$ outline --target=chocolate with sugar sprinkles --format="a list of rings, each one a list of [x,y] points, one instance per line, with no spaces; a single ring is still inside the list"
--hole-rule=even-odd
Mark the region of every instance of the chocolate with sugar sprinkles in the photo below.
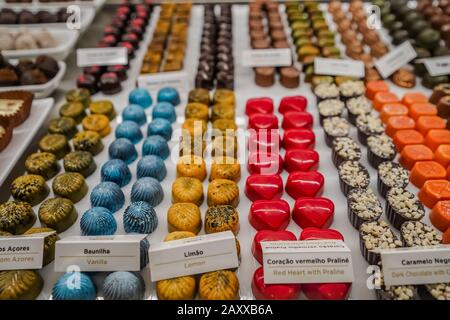
[[[369,136],[382,134],[385,130],[385,126],[379,118],[371,115],[359,115],[356,120],[356,126],[358,130],[358,138],[361,143],[366,146],[367,144],[367,139]]]
[[[358,161],[361,157],[361,150],[359,146],[352,138],[348,137],[340,137],[334,139],[332,143],[332,154],[333,162],[337,168],[342,162],[349,160]]]
[[[414,194],[404,189],[400,188],[391,188],[387,194],[386,203],[386,214],[389,220],[395,228],[399,229],[404,222],[409,221],[419,221],[424,217],[425,213],[424,206],[417,198]]]
[[[419,221],[407,221],[401,226],[400,230],[401,238],[405,247],[428,246],[432,246],[441,244],[442,240],[442,236],[433,228]]]
[[[341,137],[347,137],[350,131],[350,123],[346,119],[339,117],[330,117],[323,120],[323,127],[325,134],[325,138],[326,144],[330,147],[332,147],[332,143],[334,138]]]
[[[366,222],[375,221],[379,219],[383,213],[383,209],[379,200],[371,188],[366,189],[355,189],[350,192],[347,199],[348,201],[348,213],[349,219],[353,226],[358,229],[362,223]]]
[[[360,247],[362,254],[366,260],[370,265],[377,265],[380,260],[380,254],[376,249],[389,249],[398,248],[402,247],[402,243],[397,237],[389,226],[387,222],[382,220],[380,221],[376,221],[364,223],[360,226],[359,230],[360,236]]]
[[[363,189],[367,188],[370,182],[370,177],[367,169],[363,166],[357,161],[345,161],[340,165],[338,169],[341,191],[347,196],[352,189],[359,188]]]
[[[344,103],[338,99],[328,99],[318,103],[317,107],[318,107],[320,119],[321,124],[322,124],[324,119],[328,117],[341,116],[344,109]]]
[[[405,169],[397,163],[388,161],[381,163],[378,167],[377,187],[380,194],[385,199],[390,188],[396,187],[400,188],[404,188],[408,185],[409,181],[409,171]]]
[[[386,161],[393,160],[396,155],[396,149],[392,139],[384,133],[380,135],[376,135],[368,137],[367,142],[368,147],[367,152],[368,160],[372,167],[377,168],[382,163]]]
[[[370,114],[373,108],[370,100],[363,96],[352,98],[346,101],[346,106],[348,113],[348,118],[351,123],[355,125],[356,125],[356,119],[359,115],[363,115]]]

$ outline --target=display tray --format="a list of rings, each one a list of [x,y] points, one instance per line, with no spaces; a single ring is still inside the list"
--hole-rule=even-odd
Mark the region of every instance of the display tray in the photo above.
[[[46,119],[54,104],[54,98],[47,98],[45,99],[38,99],[33,101],[29,118],[18,127],[14,128],[12,140],[4,150],[0,152],[0,168],[3,168],[0,172],[0,186],[1,186],[24,152]]]
[[[57,46],[52,48],[29,49],[27,50],[3,50],[2,54],[5,58],[12,59],[29,58],[34,57],[40,55],[47,55],[52,57],[57,60],[65,60],[70,53],[73,49],[77,41],[79,36],[78,32],[74,30],[62,29],[61,30],[55,29],[49,29],[48,31],[51,33],[57,43]],[[39,27],[30,29],[31,33],[36,33],[43,28]]]
[[[272,97],[277,110],[280,101],[284,96],[303,95],[308,99],[308,111],[315,117],[313,130],[316,136],[316,150],[320,156],[320,166],[318,170],[324,175],[325,181],[323,196],[333,200],[335,207],[335,217],[331,228],[338,230],[344,235],[346,245],[351,249],[355,280],[350,295],[350,299],[376,299],[375,291],[368,288],[368,264],[360,253],[358,232],[349,221],[347,213],[347,199],[340,191],[337,170],[331,160],[331,149],[326,146],[323,130],[318,121],[319,117],[315,98],[309,84],[305,84],[303,73],[300,87],[293,89],[286,89],[278,83],[269,88],[255,86],[253,69],[242,66],[241,61],[242,52],[251,48],[248,33],[248,5],[233,5],[233,47],[236,64],[235,71],[236,123],[245,132],[248,121],[245,111],[245,104],[248,99],[258,97]],[[246,142],[239,145],[239,154],[241,161],[241,178],[238,184],[240,191],[240,202],[237,208],[240,220],[240,230],[237,236],[241,246],[241,263],[237,273],[240,283],[240,298],[246,300],[254,299],[251,287],[253,273],[260,266],[251,253],[251,245],[256,231],[248,222],[248,214],[251,202],[244,194],[245,182],[249,174],[246,167]],[[159,8],[157,6],[144,39],[141,43],[135,59],[131,61],[127,80],[122,83],[124,90],[113,96],[98,94],[93,96],[93,100],[108,99],[112,101],[119,116],[111,123],[112,133],[103,139],[105,148],[95,159],[97,166],[96,172],[86,179],[90,192],[100,181],[100,168],[109,159],[108,146],[115,140],[114,131],[121,119],[120,114],[128,103],[128,93],[135,85],[135,80],[138,76],[142,60],[158,17]],[[177,121],[173,126],[174,134],[169,144],[173,154],[165,162],[168,174],[161,184],[165,194],[163,202],[156,207],[159,224],[157,228],[148,238],[151,244],[161,242],[168,233],[167,218],[167,211],[171,204],[171,186],[176,177],[176,163],[178,159],[177,141],[184,114],[184,108],[187,102],[187,92],[180,92],[182,100],[180,105],[176,107]],[[192,62],[185,67],[190,78],[188,87],[193,89],[193,79],[196,72],[198,58],[200,54],[199,42],[203,25],[203,7],[195,5],[192,10],[186,61]],[[122,189],[125,196],[125,206],[114,215],[118,226],[116,234],[125,234],[122,221],[123,212],[130,203],[131,188],[136,179],[136,164],[142,156],[142,140],[136,147],[139,158],[129,166],[133,177],[130,183]],[[39,271],[44,279],[44,287],[38,299],[50,299],[53,285],[61,274],[54,272],[54,262]],[[60,234],[61,238],[80,235],[79,221],[83,213],[91,207],[88,194],[76,205],[79,216],[77,222],[66,231]],[[141,272],[146,284],[145,299],[157,299],[154,283],[150,282],[150,273],[148,267]],[[386,80],[393,92],[400,96],[409,91],[420,91],[429,96],[431,91],[421,86],[420,82],[412,89],[402,89],[393,84],[390,80]],[[371,179],[370,188],[377,190],[376,182],[377,172],[368,164],[366,148],[362,148],[363,152],[361,163],[368,169]],[[99,289],[98,296],[102,297],[101,286],[107,272],[96,272],[91,276]],[[299,237],[301,228],[291,221],[287,229]],[[326,9],[326,5],[322,3],[321,8],[323,10],[332,30],[337,30]],[[282,198],[287,201],[292,209],[295,201],[285,193]],[[206,201],[200,206],[203,222],[207,206]],[[208,174],[210,173],[210,153],[205,158]],[[356,128],[352,127],[350,136],[356,140]],[[284,170],[281,176],[285,184],[288,174]],[[407,188],[416,194],[418,189],[411,185]],[[151,109],[146,109],[149,123],[151,120]],[[428,209],[423,222],[429,224]],[[146,138],[146,124],[140,128]],[[285,18],[284,6],[280,4],[280,11]],[[204,193],[207,189],[208,180],[203,183]],[[280,113],[274,112],[281,122],[282,117]],[[381,34],[386,38],[386,30],[380,30]],[[156,92],[151,92],[152,97],[156,101]],[[342,51],[339,35],[336,39]],[[384,208],[385,201],[379,197]],[[387,220],[384,213],[381,219]],[[50,187],[53,181],[47,181]],[[301,299],[307,299],[302,293]],[[280,153],[284,157],[284,149]],[[37,211],[38,205],[33,209]],[[200,234],[204,233],[203,228]]]
[[[37,28],[47,28],[51,29],[55,28],[67,30],[68,28],[66,23],[59,22],[57,23],[48,23],[26,24],[0,24],[0,27],[11,28],[30,28],[28,29]],[[93,7],[88,7],[84,6],[81,7],[80,22],[80,27],[79,31],[82,35],[86,31],[91,24],[95,17],[96,11]],[[37,7],[30,7],[26,9],[32,12],[36,12],[40,10],[47,10],[50,12],[54,12],[61,8],[61,6],[39,6]],[[13,6],[9,7],[15,11],[19,11],[23,9],[22,7]],[[63,8],[67,8],[67,5],[64,5]],[[0,5],[0,9],[4,6]]]
[[[41,85],[32,85],[20,86],[0,87],[0,92],[8,91],[13,90],[18,90],[29,91],[34,93],[36,99],[46,98],[52,94],[59,86],[66,71],[66,63],[62,61],[58,61],[59,70],[57,74],[50,80],[46,83]]]
[[[29,3],[8,3],[4,0],[2,0],[0,4],[3,7],[7,7],[11,8],[18,7],[22,8],[25,7],[29,8],[46,6],[51,7],[51,6],[60,7],[66,7],[72,5],[77,5],[85,7],[94,7],[97,12],[103,7],[107,0],[89,0],[85,1],[79,0],[69,1],[63,2],[65,1],[60,1],[46,2],[37,0],[33,0]]]

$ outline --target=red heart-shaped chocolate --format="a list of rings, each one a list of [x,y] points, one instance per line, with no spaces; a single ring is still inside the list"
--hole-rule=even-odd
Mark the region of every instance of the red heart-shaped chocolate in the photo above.
[[[287,129],[311,129],[313,124],[313,118],[311,114],[307,112],[296,112],[290,111],[292,112],[286,112],[284,115],[282,123],[282,128],[286,130]]]
[[[246,181],[245,192],[246,196],[252,201],[261,200],[267,200],[278,199],[282,197],[283,191],[283,181],[279,175],[265,175],[255,174],[248,177]]]
[[[252,283],[252,290],[254,297],[258,300],[289,300],[298,299],[301,289],[301,284],[264,284],[264,274],[263,267],[259,267],[255,272],[253,276]]]
[[[306,110],[307,106],[307,98],[303,96],[299,95],[295,96],[290,96],[282,98],[278,109],[279,113],[284,114],[284,113],[293,111],[296,112],[302,112]]]
[[[318,169],[319,161],[319,154],[315,150],[303,149],[291,149],[286,151],[285,157],[284,164],[285,169],[289,172],[298,171],[309,171]]]
[[[272,99],[268,97],[262,97],[258,98],[252,98],[246,101],[246,115],[249,116],[258,113],[269,114],[273,113],[274,109],[274,104]]]
[[[248,159],[247,168],[250,174],[254,174],[273,175],[281,173],[283,169],[283,160],[281,156],[277,153],[255,152],[257,153],[251,153]]]
[[[323,191],[324,179],[323,175],[316,171],[305,172],[297,171],[289,174],[287,182],[285,187],[286,191],[292,198],[297,199],[301,197],[315,197],[320,196]]]
[[[313,131],[308,129],[289,129],[284,131],[283,142],[283,146],[286,150],[291,149],[313,149],[315,144],[315,135]]]
[[[278,129],[268,130],[259,130],[249,129],[250,134],[248,144],[248,149],[250,153],[259,152],[265,152],[278,153],[281,148],[281,137]]]
[[[278,119],[275,115],[271,114],[264,114],[258,113],[260,114],[254,114],[249,117],[249,122],[248,127],[256,130],[265,129],[269,130],[270,129],[278,129]]]
[[[253,255],[257,261],[261,264],[263,263],[263,259],[261,243],[263,241],[295,241],[297,240],[295,236],[292,232],[285,230],[278,231],[266,230],[262,230],[257,232],[253,240],[252,247],[252,251]]]
[[[324,228],[328,228],[333,221],[334,213],[334,203],[330,199],[318,197],[319,198],[301,198],[296,200],[292,213],[292,218],[296,224],[300,226],[303,229],[310,227]]]
[[[302,287],[303,291],[308,299],[313,300],[344,300],[348,298],[352,283],[319,283],[317,284],[303,284]]]
[[[249,214],[249,221],[252,226],[257,230],[271,230],[275,231],[284,230],[288,226],[290,219],[290,205],[284,200],[281,199],[277,200],[258,200],[252,203]]]
[[[299,240],[321,240],[325,239],[336,240],[340,240],[344,241],[344,238],[342,234],[338,231],[334,229],[323,229],[311,227],[310,228],[306,228],[302,230]]]

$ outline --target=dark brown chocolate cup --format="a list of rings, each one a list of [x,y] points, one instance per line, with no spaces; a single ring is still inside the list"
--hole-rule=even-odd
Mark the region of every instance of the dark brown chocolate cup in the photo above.
[[[386,210],[385,208],[386,215],[389,221],[395,228],[399,230],[400,229],[402,224],[408,221],[418,221],[422,219],[424,215],[417,219],[409,219],[405,217],[399,212],[393,208],[389,202],[388,198],[386,196]],[[419,206],[419,208],[420,208],[424,209],[423,205],[418,199],[415,204]]]

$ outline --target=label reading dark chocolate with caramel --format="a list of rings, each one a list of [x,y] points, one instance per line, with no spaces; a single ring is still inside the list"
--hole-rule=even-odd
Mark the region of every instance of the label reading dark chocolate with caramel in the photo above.
[[[387,286],[406,285],[414,285],[440,283],[446,283],[450,282],[450,245],[438,245],[440,246],[391,249],[381,250],[381,257],[384,282]]]
[[[353,282],[354,278],[351,252],[344,242],[339,240],[310,240],[308,241],[267,241],[261,242],[263,253],[264,279],[266,284],[318,283],[330,283]]]
[[[97,271],[140,271],[140,243],[145,237],[145,235],[120,235],[118,236],[101,236],[69,237],[63,239],[56,242],[55,259],[55,271],[59,272],[65,271],[72,266],[77,266],[80,271],[94,272]]]
[[[0,270],[11,270],[34,269],[41,269],[43,265],[44,243],[44,239],[55,232],[47,232],[45,233],[39,233],[27,235],[0,237]]]

